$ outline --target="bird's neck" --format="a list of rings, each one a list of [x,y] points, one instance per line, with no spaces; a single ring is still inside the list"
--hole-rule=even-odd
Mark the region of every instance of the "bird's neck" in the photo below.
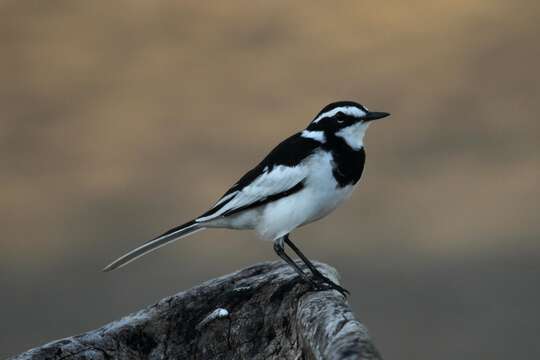
[[[349,146],[354,150],[360,150],[364,145],[363,141],[365,133],[369,125],[364,123],[358,123],[347,127],[340,130],[335,133],[335,136],[343,139],[347,144]]]
[[[351,139],[347,140],[344,136],[339,136],[338,133],[332,133],[330,134],[326,134],[326,142],[323,146],[327,151],[331,152],[333,160],[333,175],[339,187],[343,187],[356,184],[360,178],[362,174],[365,162],[365,154],[364,147],[355,142],[351,147]]]

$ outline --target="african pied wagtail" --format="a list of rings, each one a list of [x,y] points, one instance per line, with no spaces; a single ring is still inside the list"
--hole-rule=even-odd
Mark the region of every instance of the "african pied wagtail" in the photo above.
[[[322,218],[328,214],[349,197],[355,185],[361,177],[365,160],[363,137],[371,121],[389,116],[388,112],[369,112],[366,107],[352,101],[342,101],[329,104],[318,113],[305,130],[295,134],[281,143],[266,156],[261,163],[247,173],[223,195],[211,209],[195,219],[174,228],[134,249],[107,266],[103,271],[109,271],[123,266],[147,253],[174,241],[206,228],[254,229],[262,238],[274,241],[274,250],[284,260],[306,281],[313,285],[316,289],[335,289],[345,295],[348,291],[324,276],[290,240],[289,233],[299,227]],[[311,272],[312,276],[302,270],[284,251],[284,244],[288,245],[301,259]]]

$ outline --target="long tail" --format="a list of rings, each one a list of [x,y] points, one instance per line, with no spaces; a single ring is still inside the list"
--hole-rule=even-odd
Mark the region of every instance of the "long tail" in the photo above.
[[[103,269],[105,272],[114,270],[122,267],[142,256],[146,254],[170,243],[192,234],[206,228],[201,224],[196,222],[194,220],[174,228],[155,238],[145,243],[117,259]]]

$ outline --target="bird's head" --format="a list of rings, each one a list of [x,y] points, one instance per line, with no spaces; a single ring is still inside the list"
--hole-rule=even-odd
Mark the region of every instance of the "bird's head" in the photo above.
[[[359,148],[363,146],[363,137],[370,123],[374,120],[380,119],[391,115],[385,112],[376,112],[370,111],[365,107],[358,103],[350,101],[340,101],[329,104],[322,109],[309,124],[304,133],[307,135],[318,136],[318,134],[327,136],[331,134],[344,138],[349,145],[354,148]]]

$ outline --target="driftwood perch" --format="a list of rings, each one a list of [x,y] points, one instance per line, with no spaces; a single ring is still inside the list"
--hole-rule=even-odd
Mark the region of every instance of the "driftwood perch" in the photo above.
[[[189,290],[164,299],[149,307],[92,331],[56,341],[28,351],[13,358],[18,360],[41,359],[53,360],[68,359],[376,359],[381,358],[371,341],[365,327],[355,319],[343,296],[336,291],[313,292],[304,284],[298,281],[296,274],[281,261],[258,264],[232,274],[206,282]],[[318,263],[317,267],[327,276],[337,282],[337,272],[327,265]]]

